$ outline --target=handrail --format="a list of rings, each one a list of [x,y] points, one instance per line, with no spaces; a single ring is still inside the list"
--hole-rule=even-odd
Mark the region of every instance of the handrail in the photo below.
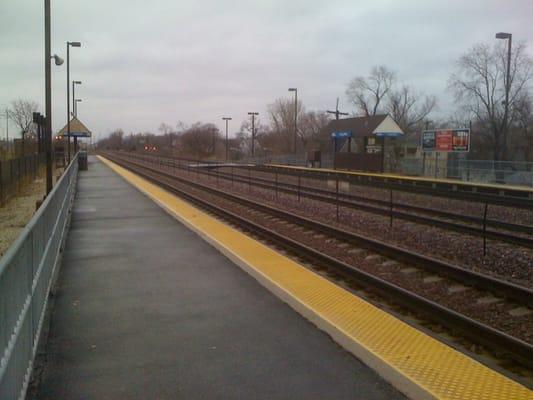
[[[60,253],[65,237],[76,186],[78,163],[76,155],[59,180],[19,236],[0,260],[0,399],[24,399],[32,370],[50,289],[55,277],[60,259]]]

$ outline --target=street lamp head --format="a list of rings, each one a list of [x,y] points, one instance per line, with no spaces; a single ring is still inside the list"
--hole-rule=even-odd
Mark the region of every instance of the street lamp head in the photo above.
[[[499,32],[494,36],[498,39],[508,39],[512,37],[512,35],[511,33]]]
[[[76,102],[82,102],[82,99],[75,99]]]
[[[296,92],[297,90],[297,88],[289,88],[288,91],[292,92]]]
[[[73,84],[82,84],[82,81],[73,81]]]
[[[259,115],[259,113],[257,112],[248,112],[248,115]]]
[[[67,42],[70,46],[75,47],[81,47],[81,43],[79,42]]]
[[[222,117],[223,120],[232,120],[232,118],[230,117]]]
[[[59,66],[63,64],[64,62],[64,60],[60,57],[57,55],[55,54],[51,57],[54,58],[55,64],[55,65]]]

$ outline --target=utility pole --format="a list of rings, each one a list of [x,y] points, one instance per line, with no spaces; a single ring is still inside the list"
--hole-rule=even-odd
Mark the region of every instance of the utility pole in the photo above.
[[[339,120],[339,116],[342,115],[349,115],[348,113],[342,112],[339,111],[339,98],[337,98],[335,111],[333,111],[327,110],[327,113],[334,114],[337,121]],[[334,155],[337,151],[337,138],[334,138]],[[349,138],[349,152],[351,152],[351,138]]]
[[[47,195],[51,192],[53,184],[52,177],[52,140],[51,136],[52,132],[52,117],[51,94],[51,37],[50,4],[50,0],[44,0],[45,24],[45,99],[46,121],[45,135],[46,157],[46,191]]]
[[[225,121],[226,134],[225,145],[225,152],[226,156],[225,158],[227,162],[228,160],[228,125],[228,121],[233,119],[230,117],[224,117],[221,119]]]
[[[349,115],[349,114],[344,112],[340,112],[338,106],[339,108],[339,98],[337,98],[336,105],[336,110],[334,111],[329,111],[328,109],[327,113],[334,114],[335,114],[336,120],[339,120],[339,116],[342,115]]]
[[[298,93],[297,88],[289,88],[288,91],[290,92],[294,92],[295,94],[295,102],[294,121],[294,154],[298,153],[297,152],[297,123],[298,103]]]
[[[508,132],[509,102],[509,97],[511,80],[510,76],[511,74],[510,70],[511,66],[512,46],[512,33],[499,32],[494,36],[498,39],[508,39],[508,48],[507,61],[505,82],[505,104],[503,120],[503,124],[505,131],[504,143],[496,143],[496,147],[498,148],[498,160],[501,161],[502,156],[505,157],[507,142],[506,144],[506,140]],[[500,149],[500,145],[502,145]]]
[[[9,142],[9,114],[7,106],[5,110],[6,128],[6,156],[8,160],[9,158],[10,153]]]
[[[254,157],[255,151],[254,152],[255,138],[255,116],[260,114],[257,112],[247,112],[249,113],[247,114],[252,116],[252,140],[251,149],[252,157]]]

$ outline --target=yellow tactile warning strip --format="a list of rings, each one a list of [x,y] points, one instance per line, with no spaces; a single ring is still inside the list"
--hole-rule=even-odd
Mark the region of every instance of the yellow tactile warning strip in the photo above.
[[[377,371],[387,380],[412,398],[467,400],[472,399],[497,400],[510,399],[514,400],[533,399],[532,391],[408,325],[293,261],[254,239],[214,218],[146,180],[105,159],[101,158],[107,165],[185,224],[198,233],[295,309],[328,333],[340,344]]]
[[[448,179],[438,179],[422,177],[412,177],[404,175],[381,173],[373,173],[356,171],[340,170],[321,168],[315,168],[275,164],[265,164],[268,166],[279,168],[298,170],[303,170],[323,172],[328,172],[349,175],[363,176],[383,178],[398,179],[406,181],[422,181],[432,183],[442,183],[463,186],[478,187],[482,187],[494,189],[509,190],[515,190],[533,193],[533,188],[528,186],[510,185],[502,185],[487,183],[478,183]]]

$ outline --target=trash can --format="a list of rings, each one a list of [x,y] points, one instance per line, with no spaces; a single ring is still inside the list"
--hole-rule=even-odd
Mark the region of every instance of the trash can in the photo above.
[[[84,170],[82,171],[88,170],[88,165],[87,152],[85,151],[79,151],[78,158],[78,166],[79,170]]]

